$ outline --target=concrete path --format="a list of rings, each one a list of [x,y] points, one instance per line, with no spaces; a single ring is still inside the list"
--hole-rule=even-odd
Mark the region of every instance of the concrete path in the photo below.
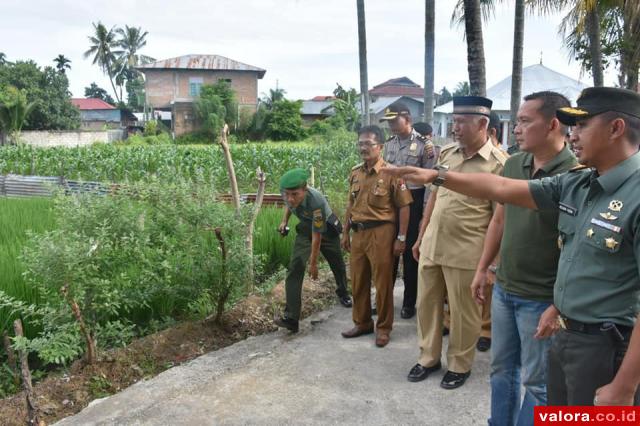
[[[94,403],[78,414],[61,421],[58,425],[205,425],[230,424],[283,425],[312,424],[316,425],[347,424],[388,425],[461,425],[486,424],[489,412],[488,353],[478,353],[471,376],[463,387],[451,392],[438,387],[444,371],[435,373],[423,382],[411,383],[406,380],[406,375],[417,359],[415,319],[403,320],[399,317],[402,289],[400,281],[395,291],[396,318],[390,344],[385,348],[376,348],[373,334],[353,339],[343,339],[339,332],[352,326],[351,311],[339,305],[303,321],[300,334],[290,335],[283,331],[252,338],[221,350],[204,355],[191,362],[171,369],[150,380],[138,383],[118,394]]]

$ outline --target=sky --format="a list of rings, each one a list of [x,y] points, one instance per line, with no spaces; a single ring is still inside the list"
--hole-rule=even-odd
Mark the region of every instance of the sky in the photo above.
[[[293,99],[307,99],[317,95],[330,95],[338,82],[344,87],[359,88],[356,0],[179,0],[117,0],[103,1],[41,0],[17,1],[3,0],[0,18],[0,52],[4,52],[9,60],[32,59],[41,65],[53,65],[53,60],[59,53],[72,60],[68,75],[73,96],[82,97],[86,86],[94,82],[111,92],[109,81],[98,67],[82,56],[90,45],[88,37],[93,31],[92,23],[101,21],[108,27],[125,25],[141,27],[148,32],[147,46],[140,52],[159,60],[189,54],[217,54],[268,70],[259,83],[259,95],[277,86],[286,90],[286,97]],[[365,0],[369,81],[370,88],[391,78],[406,76],[424,86],[424,0]],[[542,16],[526,14],[524,66],[542,62],[545,66],[590,85],[593,81],[588,73],[581,73],[579,64],[572,62],[557,31],[562,15]],[[436,4],[435,77],[436,92],[445,86],[451,90],[460,82],[468,79],[463,27],[451,27],[450,20],[455,0],[437,0]],[[488,88],[511,74],[513,27],[513,8],[509,0],[497,7],[495,15],[483,25]],[[605,84],[614,84],[614,71],[605,73]]]

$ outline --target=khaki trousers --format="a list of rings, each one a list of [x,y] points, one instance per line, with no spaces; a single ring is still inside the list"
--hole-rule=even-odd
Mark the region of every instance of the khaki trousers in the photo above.
[[[373,327],[371,312],[371,286],[372,282],[376,289],[375,299],[376,297],[377,318],[376,329],[390,332],[392,328],[394,312],[393,301],[393,265],[394,261],[393,248],[396,232],[394,223],[388,223],[374,228],[352,233],[350,265],[353,302],[352,317],[355,324],[362,329]]]
[[[493,290],[493,283],[487,280],[487,288],[485,296],[485,301],[482,306],[481,315],[481,329],[480,336],[482,337],[491,338],[491,302]],[[444,310],[444,319],[443,323],[445,328],[450,329],[450,317],[448,303]],[[445,292],[445,304],[446,302],[446,290]]]
[[[417,310],[418,340],[421,353],[418,362],[427,368],[434,365],[441,359],[444,299],[447,294],[450,313],[450,323],[449,346],[447,352],[447,362],[448,370],[458,373],[465,373],[471,370],[477,341],[480,334],[481,320],[481,306],[477,305],[471,295],[470,287],[475,271],[448,267],[436,264],[422,256],[419,263],[418,295]]]

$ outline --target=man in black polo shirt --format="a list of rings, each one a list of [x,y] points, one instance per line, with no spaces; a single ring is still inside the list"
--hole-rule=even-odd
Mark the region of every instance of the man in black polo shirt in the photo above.
[[[491,314],[493,329],[491,359],[491,423],[496,425],[533,424],[533,406],[546,404],[545,370],[550,339],[534,339],[540,317],[553,301],[553,290],[560,251],[557,245],[558,211],[535,211],[511,205],[498,204],[487,232],[482,255],[472,285],[472,291],[477,302],[484,303],[488,272],[496,267],[492,263],[501,249],[501,258],[493,291]],[[514,132],[521,151],[507,160],[502,174],[506,177],[520,179],[537,179],[565,172],[576,165],[577,161],[564,142],[566,127],[559,122],[555,115],[557,109],[571,105],[565,97],[555,92],[538,92],[526,96],[519,110]],[[520,396],[521,384],[526,388],[523,401]]]

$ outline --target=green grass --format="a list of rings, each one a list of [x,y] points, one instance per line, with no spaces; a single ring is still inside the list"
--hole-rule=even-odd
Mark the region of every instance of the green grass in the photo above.
[[[55,225],[54,204],[53,200],[44,198],[24,199],[0,198],[0,278],[0,290],[20,300],[30,303],[37,303],[37,294],[25,284],[22,274],[24,269],[19,257],[28,238],[28,231],[39,233],[54,229]],[[282,217],[282,208],[264,206],[257,219],[254,234],[254,253],[262,257],[264,264],[262,278],[265,279],[283,267],[287,266],[295,237],[295,226],[299,221],[293,216],[289,222],[291,231],[287,237],[281,237],[277,230]],[[6,323],[7,313],[0,310],[0,324]]]
[[[31,294],[23,285],[22,274],[23,270],[18,259],[21,253],[22,248],[28,237],[28,231],[41,232],[55,228],[55,220],[53,210],[53,200],[41,198],[25,199],[16,199],[0,198],[0,276],[2,277],[1,288],[10,295],[22,298]]]
[[[22,275],[24,269],[19,259],[24,245],[27,240],[29,231],[38,233],[53,229],[55,225],[55,219],[53,211],[53,200],[44,198],[14,199],[0,197],[0,289],[9,295],[24,301],[36,302],[37,296],[33,291],[25,285]],[[0,311],[0,324],[4,323],[7,319],[4,312]]]

